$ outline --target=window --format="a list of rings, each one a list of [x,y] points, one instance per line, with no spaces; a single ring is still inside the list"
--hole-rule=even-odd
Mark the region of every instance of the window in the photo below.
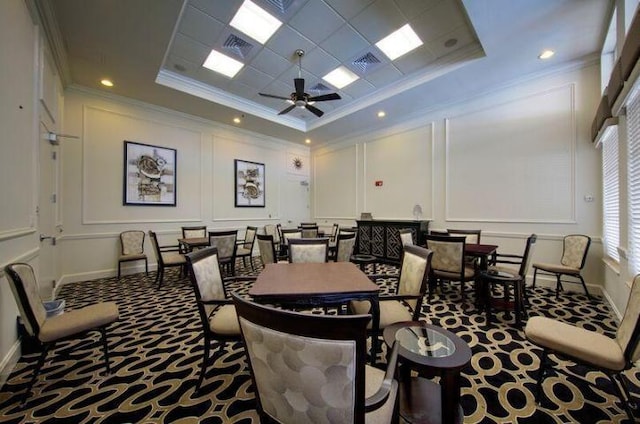
[[[618,136],[617,125],[608,127],[602,140],[603,193],[603,208],[604,226],[603,230],[604,238],[604,246],[605,254],[619,262],[618,248],[619,244],[619,176],[618,166],[619,162],[618,149]]]
[[[628,156],[628,202],[629,236],[629,260],[630,270],[633,275],[640,273],[640,86],[637,81],[627,103]]]

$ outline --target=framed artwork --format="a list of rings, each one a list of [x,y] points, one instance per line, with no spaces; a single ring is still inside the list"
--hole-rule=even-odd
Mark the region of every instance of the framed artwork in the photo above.
[[[150,145],[124,140],[124,174],[123,205],[162,206],[176,206],[176,149]]]
[[[234,168],[235,194],[235,207],[265,207],[265,164],[236,159]]]

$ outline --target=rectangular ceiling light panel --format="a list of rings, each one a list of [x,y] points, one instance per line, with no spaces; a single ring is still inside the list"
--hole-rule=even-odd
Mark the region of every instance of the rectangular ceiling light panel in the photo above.
[[[233,78],[242,68],[244,64],[230,57],[216,51],[217,50],[212,50],[205,61],[203,67],[207,68],[214,71],[222,74],[228,77]]]
[[[323,77],[323,79],[337,88],[340,89],[347,86],[359,78],[359,77],[344,66],[340,66]]]
[[[381,40],[376,45],[390,60],[394,60],[399,57],[409,52],[422,45],[423,43],[408,23],[402,27]]]
[[[233,27],[263,44],[271,37],[283,23],[249,0],[245,0],[232,20],[229,24]]]

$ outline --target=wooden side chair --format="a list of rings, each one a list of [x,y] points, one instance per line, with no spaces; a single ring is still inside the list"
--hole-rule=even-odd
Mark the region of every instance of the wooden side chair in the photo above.
[[[356,237],[356,233],[345,233],[337,236],[337,242],[333,259],[337,262],[349,262],[353,253],[355,247]]]
[[[328,238],[301,238],[299,239],[290,239],[288,242],[288,259],[290,263],[320,263],[328,261]]]
[[[475,281],[476,273],[475,267],[465,261],[465,252],[466,237],[426,235],[426,245],[429,250],[433,251],[433,258],[431,264],[431,271],[429,289],[431,295],[438,282],[448,281],[449,282],[460,282],[460,288],[461,296],[464,300],[465,283]]]
[[[197,238],[207,238],[207,226],[181,226],[182,234],[182,239]]]
[[[481,244],[481,230],[477,230],[455,229],[447,229],[447,234],[451,236],[465,236],[467,244]]]
[[[394,377],[397,360],[397,343],[391,350],[386,371],[366,365],[366,326],[371,319],[370,315],[342,315],[338,316],[306,314],[263,306],[243,299],[233,293],[232,297],[235,304],[257,402],[257,409],[262,422],[276,422],[286,424],[313,422],[367,423],[390,423],[397,419],[397,402],[398,384]]]
[[[148,260],[147,256],[144,252],[144,246],[145,234],[143,231],[135,230],[121,232],[119,237],[120,243],[120,253],[118,259],[118,263],[117,278],[120,279],[121,275],[121,263],[144,260],[145,266],[145,272],[148,276]]]
[[[272,263],[278,263],[278,255],[275,242],[272,235],[266,235],[258,234],[256,237],[261,260],[263,266]]]
[[[156,255],[157,263],[156,281],[158,285],[159,290],[163,281],[165,269],[173,267],[180,267],[181,276],[183,275],[186,264],[185,256],[180,245],[159,245],[156,233],[150,230],[148,233]]]
[[[244,267],[246,267],[246,259],[248,258],[251,265],[252,271],[255,271],[255,267],[253,262],[252,255],[254,245],[256,236],[258,231],[257,227],[253,226],[247,226],[245,231],[245,235],[243,240],[238,240],[236,248],[236,258],[242,258]]]
[[[225,230],[223,231],[209,231],[209,243],[211,247],[217,248],[218,260],[222,268],[226,271],[226,275],[235,275],[236,250],[237,238],[237,230]]]
[[[403,248],[405,246],[414,245],[412,231],[409,229],[404,229],[399,231],[400,240],[402,244]]]

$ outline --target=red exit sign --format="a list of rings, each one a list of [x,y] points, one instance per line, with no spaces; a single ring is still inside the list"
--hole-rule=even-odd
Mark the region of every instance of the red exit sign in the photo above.
[[[382,180],[379,180],[375,181],[375,186],[377,187],[381,187],[383,186],[383,182]]]

